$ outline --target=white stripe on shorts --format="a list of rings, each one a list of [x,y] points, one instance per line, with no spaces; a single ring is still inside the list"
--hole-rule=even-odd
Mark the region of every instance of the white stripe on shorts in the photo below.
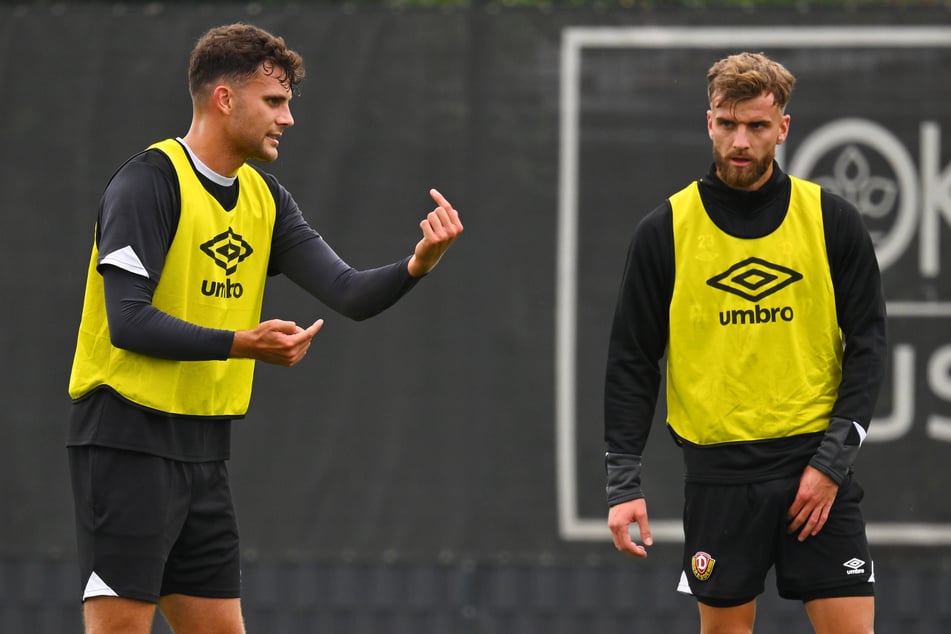
[[[84,601],[89,598],[103,596],[118,597],[118,594],[113,590],[94,572],[93,572],[87,582],[82,598]]]
[[[677,587],[677,592],[688,595],[692,595],[686,574],[683,570]]]

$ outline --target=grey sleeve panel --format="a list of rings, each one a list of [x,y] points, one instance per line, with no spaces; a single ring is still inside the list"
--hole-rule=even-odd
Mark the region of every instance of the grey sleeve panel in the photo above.
[[[641,489],[641,473],[642,459],[640,455],[606,452],[605,456],[606,478],[606,488],[607,501],[610,507],[623,502],[645,497]]]
[[[843,483],[852,469],[853,464],[865,435],[865,428],[858,423],[844,418],[833,417],[827,430],[815,454],[809,464],[829,476],[839,485]]]

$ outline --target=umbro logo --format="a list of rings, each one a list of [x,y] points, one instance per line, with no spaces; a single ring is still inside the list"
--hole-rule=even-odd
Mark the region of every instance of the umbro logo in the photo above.
[[[252,247],[245,241],[241,235],[236,233],[230,228],[200,245],[201,251],[210,257],[216,265],[223,269],[226,276],[230,276],[236,271],[238,264],[242,262],[253,253]],[[203,280],[201,284],[201,292],[204,296],[231,299],[239,299],[245,293],[242,284],[227,277],[225,281]]]
[[[866,562],[857,558],[853,558],[841,564],[848,569],[846,573],[848,575],[856,575],[865,573],[864,567]]]
[[[754,257],[750,257],[735,264],[725,271],[707,280],[707,284],[718,289],[741,297],[752,302],[757,302],[802,279],[802,274],[789,268]]]
[[[229,227],[226,231],[219,234],[200,245],[200,249],[206,254],[213,259],[218,266],[225,270],[226,275],[230,275],[235,272],[237,265],[253,253],[252,247],[245,241],[241,235],[236,233]]]

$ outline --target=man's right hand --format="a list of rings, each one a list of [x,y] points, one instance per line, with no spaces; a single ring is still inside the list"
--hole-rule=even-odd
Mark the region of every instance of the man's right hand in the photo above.
[[[648,521],[647,508],[645,499],[641,498],[614,505],[610,508],[608,522],[616,548],[623,553],[640,558],[647,558],[647,553],[645,546],[652,546],[652,538]],[[636,543],[630,537],[630,525],[635,523],[638,525],[643,546]]]
[[[307,329],[300,328],[295,322],[274,319],[263,322],[252,330],[235,331],[230,358],[249,358],[287,367],[293,366],[303,358],[307,353],[313,338],[323,325],[323,320],[319,319]]]

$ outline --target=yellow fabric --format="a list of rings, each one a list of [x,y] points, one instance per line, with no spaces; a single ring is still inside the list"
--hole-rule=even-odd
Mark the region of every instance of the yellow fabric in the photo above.
[[[824,237],[819,186],[793,177],[789,208],[782,224],[769,235],[754,239],[737,239],[720,230],[707,216],[696,182],[671,197],[675,251],[675,280],[671,304],[667,373],[668,424],[679,437],[699,445],[772,439],[820,431],[827,427],[841,377],[842,343]]]
[[[273,197],[262,176],[246,164],[238,170],[239,196],[235,209],[226,212],[200,183],[182,145],[171,139],[152,145],[170,157],[178,177],[182,204],[181,216],[152,301],[156,309],[203,327],[231,330],[251,329],[259,323],[276,210]],[[159,359],[114,347],[109,337],[101,275],[97,270],[99,251],[95,243],[89,265],[83,311],[68,393],[75,399],[102,385],[108,385],[126,399],[147,408],[175,415],[230,417],[246,414],[250,400],[254,368],[254,360],[182,361]]]

